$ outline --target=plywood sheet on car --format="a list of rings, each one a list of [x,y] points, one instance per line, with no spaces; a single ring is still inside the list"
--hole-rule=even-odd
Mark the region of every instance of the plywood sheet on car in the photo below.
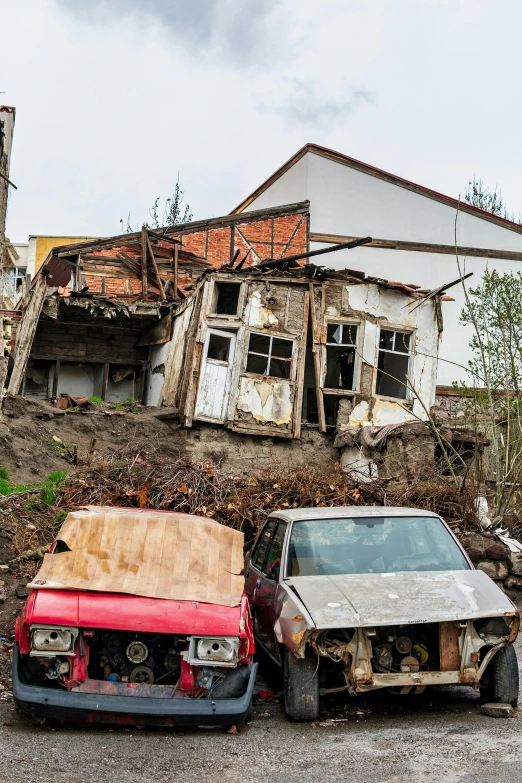
[[[242,565],[243,553],[243,534],[207,518],[178,513],[131,509],[89,506],[80,511],[69,513],[57,537],[71,550],[46,555],[38,573],[29,586],[36,589],[66,589],[121,593],[164,599],[198,601],[234,607],[240,603],[243,587]]]

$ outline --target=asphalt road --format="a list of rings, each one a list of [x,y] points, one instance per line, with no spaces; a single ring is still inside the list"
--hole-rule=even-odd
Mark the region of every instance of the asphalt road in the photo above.
[[[288,723],[279,703],[255,703],[252,721],[235,736],[218,729],[181,732],[63,728],[41,727],[17,715],[11,702],[0,702],[0,782],[13,783],[161,783],[165,781],[258,783],[277,780],[286,783],[356,781],[360,783],[439,781],[446,783],[522,783],[522,718],[496,719],[481,715],[478,696],[469,688],[429,689],[422,697],[404,697],[375,693],[351,703],[347,711],[344,701],[332,702],[323,720],[317,725]],[[278,689],[279,681],[264,664],[262,688]],[[519,660],[522,664],[522,638],[518,644]]]

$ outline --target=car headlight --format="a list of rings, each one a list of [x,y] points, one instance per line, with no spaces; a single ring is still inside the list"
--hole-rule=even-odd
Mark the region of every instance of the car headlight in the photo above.
[[[186,659],[188,663],[193,665],[204,664],[214,664],[224,666],[237,666],[239,643],[239,639],[235,637],[218,638],[208,637],[191,637],[189,644],[189,649],[186,655]]]
[[[30,655],[35,656],[45,656],[59,654],[70,655],[74,654],[74,648],[75,642],[80,629],[60,626],[48,626],[31,626],[30,630],[31,634],[31,648]]]

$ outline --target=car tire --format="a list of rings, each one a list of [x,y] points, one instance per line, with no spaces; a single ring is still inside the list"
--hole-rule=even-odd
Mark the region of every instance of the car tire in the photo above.
[[[285,712],[289,719],[297,721],[307,721],[314,720],[318,717],[319,709],[319,691],[318,660],[311,650],[307,649],[304,658],[298,658],[286,648],[284,654],[284,690]]]
[[[513,708],[517,706],[519,691],[519,671],[515,648],[511,645],[502,648],[496,653],[488,665],[484,677],[484,684],[481,688],[482,699],[489,702],[511,704]]]

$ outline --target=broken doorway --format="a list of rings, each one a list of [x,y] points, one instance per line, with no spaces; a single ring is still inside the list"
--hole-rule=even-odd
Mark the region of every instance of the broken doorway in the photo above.
[[[226,419],[230,390],[232,369],[234,360],[236,341],[236,333],[217,329],[208,329],[203,351],[194,418],[217,423],[224,423]]]

